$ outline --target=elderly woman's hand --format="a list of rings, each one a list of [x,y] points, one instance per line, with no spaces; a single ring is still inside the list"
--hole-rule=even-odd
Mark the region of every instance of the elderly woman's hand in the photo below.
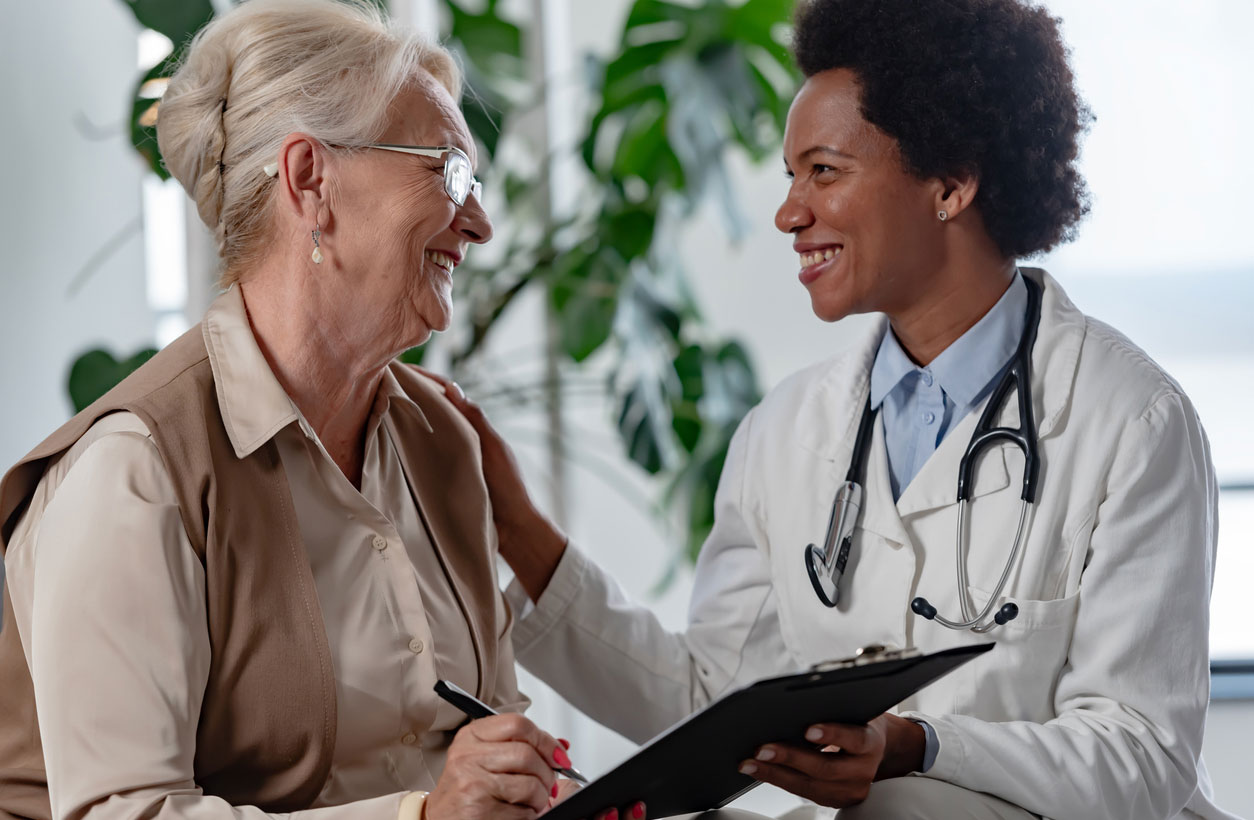
[[[556,768],[571,765],[564,746],[521,714],[501,714],[473,721],[458,731],[449,749],[446,765],[434,789],[427,798],[425,813],[428,818],[457,818],[465,820],[530,820],[549,808],[560,793]]]
[[[501,555],[509,564],[532,600],[537,600],[545,589],[565,549],[566,537],[533,503],[524,485],[520,468],[509,446],[494,429],[479,406],[467,398],[459,386],[447,378],[423,368],[416,368],[422,373],[443,386],[447,397],[478,433],[483,462],[483,471],[490,496]]]

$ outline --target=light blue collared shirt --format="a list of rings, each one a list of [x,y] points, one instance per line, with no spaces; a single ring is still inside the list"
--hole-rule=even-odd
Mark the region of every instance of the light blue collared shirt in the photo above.
[[[880,409],[894,501],[898,499],[950,430],[985,399],[1013,357],[1024,329],[1028,290],[1018,272],[999,301],[974,325],[924,368],[911,361],[889,328],[881,342],[871,371],[870,394],[872,409]]]
[[[879,347],[871,372],[870,396],[873,409],[879,409],[888,458],[890,484],[896,501],[950,430],[985,399],[1013,358],[1026,323],[1027,289],[1019,272],[998,302],[972,327],[924,368],[913,364],[889,328]],[[926,737],[921,773],[929,771],[939,752],[939,739],[929,723],[919,720]]]

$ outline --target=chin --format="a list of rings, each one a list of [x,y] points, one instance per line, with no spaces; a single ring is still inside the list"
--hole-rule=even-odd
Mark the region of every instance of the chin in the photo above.
[[[845,318],[857,312],[846,300],[833,297],[831,293],[815,292],[810,293],[812,311],[816,317],[825,322],[833,323]]]

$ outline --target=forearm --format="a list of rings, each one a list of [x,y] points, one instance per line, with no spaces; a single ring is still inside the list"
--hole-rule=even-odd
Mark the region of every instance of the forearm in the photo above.
[[[531,601],[538,601],[548,585],[566,549],[567,537],[549,519],[537,510],[532,509],[515,521],[498,514],[495,519],[499,541],[499,552],[509,565]]]

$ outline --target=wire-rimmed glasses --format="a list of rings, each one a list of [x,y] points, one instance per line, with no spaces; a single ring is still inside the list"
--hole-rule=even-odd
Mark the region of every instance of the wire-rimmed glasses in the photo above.
[[[364,147],[435,158],[444,157],[443,177],[445,191],[452,201],[460,207],[465,203],[468,195],[473,194],[477,199],[481,198],[482,183],[474,177],[470,158],[460,149],[452,145],[436,146],[413,146],[381,143],[362,146]]]
[[[473,176],[472,166],[469,158],[461,149],[451,145],[437,146],[413,146],[393,144],[370,144],[361,147],[383,150],[435,158],[444,158],[443,176],[445,192],[458,207],[463,206],[468,196],[473,194],[477,199],[481,199],[482,183]],[[266,165],[263,170],[267,176],[274,177],[278,175],[278,162]]]

